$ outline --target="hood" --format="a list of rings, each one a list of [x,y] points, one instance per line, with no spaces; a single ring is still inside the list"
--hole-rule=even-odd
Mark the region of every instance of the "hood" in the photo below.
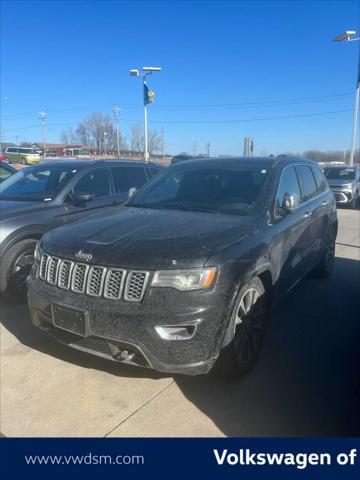
[[[335,179],[333,179],[335,180],[328,179],[327,181],[330,187],[339,187],[352,186],[357,182],[354,180]]]
[[[240,240],[251,233],[255,228],[257,223],[253,217],[243,217],[236,215],[227,215],[188,211],[144,209],[126,207],[114,214],[93,218],[53,230],[44,236],[41,245],[42,251],[64,258],[76,260],[75,254],[81,251],[81,258],[89,258],[89,263],[94,264],[131,268],[148,269],[201,267],[212,254]]]
[[[45,208],[49,204],[42,202],[16,201],[8,200],[0,200],[0,219],[3,220],[12,218],[16,216],[21,216],[29,214]]]

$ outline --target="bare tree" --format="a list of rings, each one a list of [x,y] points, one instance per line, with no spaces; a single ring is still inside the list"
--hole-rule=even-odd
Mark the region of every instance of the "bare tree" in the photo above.
[[[70,145],[72,144],[76,144],[78,141],[78,137],[72,127],[69,128],[62,131],[60,137],[60,141],[64,144]]]
[[[80,123],[76,131],[77,138],[84,144],[92,146],[96,148],[97,152],[104,152],[106,146],[106,152],[115,151],[117,146],[116,141],[116,130],[113,124],[113,120],[109,115],[105,115],[101,113],[92,113]],[[123,147],[124,143],[121,133],[120,134],[120,146]]]
[[[129,139],[130,143],[130,149],[141,153],[144,149],[144,137],[143,130],[141,126],[137,124],[131,126],[130,131],[130,135]],[[162,137],[161,133],[154,131],[148,129],[148,150],[149,154],[153,154],[153,153],[161,151],[162,145]]]

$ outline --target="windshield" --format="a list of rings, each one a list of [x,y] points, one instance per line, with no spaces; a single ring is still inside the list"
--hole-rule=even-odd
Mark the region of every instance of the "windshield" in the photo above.
[[[35,201],[36,202],[49,201],[53,200],[75,174],[77,170],[70,168],[63,168],[60,166],[52,167],[29,167],[21,170],[4,181],[0,186],[0,199],[7,200]]]
[[[355,169],[353,168],[326,168],[324,172],[326,178],[330,180],[350,180],[350,181],[355,179]]]
[[[160,177],[139,193],[126,204],[131,207],[163,208],[215,212],[244,215],[249,215],[255,210],[265,189],[265,185],[269,170],[257,168],[198,168],[193,170],[181,172],[174,170]]]

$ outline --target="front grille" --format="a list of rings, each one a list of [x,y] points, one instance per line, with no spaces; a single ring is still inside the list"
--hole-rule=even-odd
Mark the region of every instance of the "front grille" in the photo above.
[[[102,266],[89,265],[84,263],[73,262],[69,260],[54,257],[44,253],[41,258],[39,270],[39,278],[51,285],[57,286],[62,289],[66,290],[70,290],[76,293],[84,293],[89,296],[106,298],[116,300],[123,298],[127,301],[137,302],[141,301],[145,294],[150,272],[144,271],[127,270],[119,268],[109,268]]]
[[[113,353],[110,347],[108,342],[100,338],[94,337],[86,337],[76,341],[73,345],[77,346],[101,353],[104,355],[112,357]]]

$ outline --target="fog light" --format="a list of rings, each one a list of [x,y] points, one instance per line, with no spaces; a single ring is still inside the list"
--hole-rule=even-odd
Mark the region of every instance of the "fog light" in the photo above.
[[[155,329],[158,334],[162,339],[167,340],[185,340],[190,339],[194,336],[196,329],[196,325],[182,325],[184,326],[178,325],[180,326],[156,326]]]

